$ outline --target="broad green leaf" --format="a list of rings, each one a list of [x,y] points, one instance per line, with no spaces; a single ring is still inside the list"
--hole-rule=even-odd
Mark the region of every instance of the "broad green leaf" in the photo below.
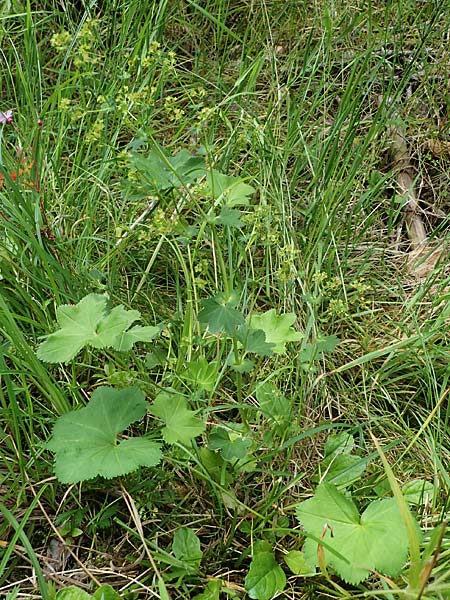
[[[92,600],[93,596],[81,589],[74,586],[70,586],[58,591],[56,594],[55,600]]]
[[[270,600],[274,597],[276,593],[283,590],[286,584],[286,577],[284,571],[277,563],[273,552],[263,552],[255,553],[251,562],[249,571],[245,579],[245,588],[251,598],[258,600]]]
[[[354,446],[354,439],[352,435],[345,431],[338,434],[329,436],[325,445],[325,459],[320,463],[321,479],[324,482],[328,482],[340,487],[345,487],[358,480],[366,468],[366,461],[355,455],[350,454]]]
[[[170,444],[177,442],[187,445],[196,437],[205,431],[205,424],[196,416],[195,412],[188,409],[186,398],[182,395],[167,391],[163,391],[158,394],[150,408],[150,412],[160,418],[166,424],[162,431],[163,439]]]
[[[142,466],[154,466],[162,459],[159,444],[143,437],[117,440],[117,435],[132,423],[142,418],[148,409],[143,393],[133,387],[120,390],[101,386],[95,390],[88,405],[81,409],[65,414],[58,418],[55,424],[52,437],[46,447],[55,453],[55,474],[62,483],[74,483],[92,478],[99,475],[108,478],[123,475]]]
[[[391,498],[372,502],[364,512],[361,517],[352,501],[339,492],[334,485],[325,483],[318,486],[314,497],[298,505],[296,510],[297,518],[307,533],[316,538],[308,538],[304,546],[305,560],[311,567],[317,564],[317,540],[322,538],[326,564],[332,566],[340,577],[349,583],[356,585],[371,574],[373,569],[391,577],[398,576],[407,559],[408,547],[407,533],[395,499]]]
[[[199,312],[198,317],[200,322],[207,324],[211,333],[217,333],[224,331],[229,335],[234,335],[237,328],[245,323],[242,313],[236,310],[239,299],[237,292],[233,291],[229,295],[222,293],[216,295],[208,299],[202,300],[203,309]]]
[[[258,354],[262,356],[271,356],[273,353],[275,344],[266,342],[266,335],[264,331],[252,329],[246,324],[241,325],[237,331],[237,336],[243,347],[246,352]]]
[[[255,366],[254,362],[247,358],[243,359],[236,360],[233,352],[229,357],[226,363],[231,369],[239,373],[249,373],[253,370]]]
[[[316,370],[313,363],[320,358],[320,353],[318,350],[316,345],[308,342],[303,346],[298,356],[301,363],[301,367],[305,370],[312,372],[315,372]]]
[[[93,336],[88,343],[96,348],[103,348],[115,346],[117,340],[134,322],[140,318],[140,313],[136,310],[127,310],[121,305],[115,307],[99,321]]]
[[[345,431],[334,435],[330,435],[327,439],[324,449],[325,455],[326,457],[335,454],[350,454],[354,447],[354,440],[353,435]]]
[[[331,483],[340,487],[345,487],[353,483],[359,479],[366,469],[367,464],[365,460],[360,458],[359,456],[346,454],[335,454],[328,457],[321,463],[321,470],[324,475],[322,481]]]
[[[207,174],[206,183],[214,199],[221,200],[224,205],[230,208],[240,205],[248,205],[250,196],[254,194],[256,190],[251,186],[243,182],[241,178],[225,175],[213,169]]]
[[[415,479],[405,484],[402,489],[402,492],[407,502],[414,505],[424,505],[428,502],[432,502],[435,492],[435,487],[431,482],[420,479]]]
[[[151,341],[160,331],[160,327],[144,327],[136,326],[129,330],[131,324],[140,318],[139,310],[126,310],[121,304],[107,313],[107,296],[98,294],[88,294],[77,305],[64,305],[57,308],[56,316],[60,329],[47,336],[37,349],[37,357],[44,362],[67,362],[75,357],[78,352],[85,346],[91,346],[99,349],[112,347],[118,350],[130,350],[134,343],[140,341]]]
[[[315,346],[316,344],[317,350],[321,353],[331,353],[340,342],[341,341],[335,334],[330,336],[318,336],[315,341]]]
[[[229,208],[225,206],[221,210],[220,214],[214,217],[214,223],[226,226],[236,228],[241,228],[244,224],[240,218],[242,213],[238,210]]]
[[[159,597],[160,600],[171,600],[166,586],[164,580],[160,575],[157,582],[158,587]]]
[[[258,387],[256,391],[256,396],[259,406],[260,412],[268,419],[278,424],[287,421],[291,415],[291,405],[289,401],[278,389],[272,382],[267,382]]]
[[[204,158],[197,156],[193,156],[185,148],[172,156],[167,156],[162,149],[153,148],[146,157],[134,151],[131,155],[130,163],[139,173],[145,188],[144,192],[158,192],[188,185],[193,183],[205,174]]]
[[[284,559],[287,565],[293,574],[298,575],[309,575],[315,573],[315,569],[311,569],[311,567],[306,563],[303,552],[297,550],[293,550],[284,556]]]
[[[247,454],[252,444],[251,440],[234,431],[228,431],[222,427],[216,427],[210,434],[208,440],[208,446],[210,450],[219,450],[223,459],[227,461],[233,461],[244,458]]]
[[[56,316],[60,329],[48,336],[45,341],[41,343],[37,350],[38,358],[46,362],[66,362],[73,358],[96,334],[97,327],[103,318],[107,302],[106,296],[95,294],[86,295],[77,305],[63,305],[57,308]]]
[[[189,362],[185,371],[181,373],[181,377],[185,380],[192,383],[196,386],[207,391],[212,391],[217,382],[218,370],[218,362],[214,361],[210,363],[207,362],[206,358],[201,357],[196,360]]]
[[[95,592],[92,597],[96,600],[122,600],[121,596],[109,585],[106,584],[99,587]]]
[[[220,600],[220,593],[222,588],[222,584],[221,580],[213,579],[208,582],[205,589],[202,593],[195,595],[192,600]]]
[[[161,326],[139,326],[137,325],[126,331],[119,334],[114,341],[113,348],[119,351],[128,351],[132,349],[135,342],[151,342],[161,331]]]
[[[294,330],[292,326],[296,319],[296,315],[292,313],[277,315],[274,308],[262,314],[252,314],[249,324],[251,328],[257,330],[259,329],[264,331],[266,338],[266,342],[270,344],[274,344],[273,351],[280,354],[286,352],[286,342],[300,341],[303,337],[301,333]]]
[[[191,528],[184,527],[179,529],[175,532],[172,544],[172,552],[176,558],[186,564],[187,569],[192,572],[197,572],[200,566],[203,554],[200,544],[200,540],[196,534]]]
[[[208,472],[214,481],[223,483],[227,487],[232,481],[232,476],[227,469],[224,468],[225,461],[224,460],[219,453],[214,452],[203,446],[197,450],[200,461],[203,466]]]

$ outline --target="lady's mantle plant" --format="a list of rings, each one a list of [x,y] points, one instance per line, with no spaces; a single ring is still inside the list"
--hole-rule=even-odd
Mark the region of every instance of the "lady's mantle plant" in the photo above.
[[[97,388],[86,407],[60,416],[56,422],[51,439],[46,447],[55,453],[55,474],[62,483],[74,483],[89,479],[99,475],[108,478],[121,476],[142,466],[154,466],[162,459],[160,444],[144,436],[118,439],[118,435],[132,423],[141,419],[148,410],[163,422],[162,437],[168,443],[186,443],[204,431],[204,424],[188,407],[185,397],[171,390],[166,390],[157,396],[152,406],[147,403],[142,392],[133,387],[120,390],[108,387]],[[79,351],[86,347],[99,349],[110,348],[120,351],[129,351],[135,343],[151,341],[161,330],[160,326],[131,325],[141,317],[139,311],[125,309],[121,304],[109,311],[107,307],[107,297],[99,294],[89,294],[77,304],[60,306],[56,312],[59,329],[46,337],[37,349],[37,355],[41,360],[51,363],[64,363],[74,358]]]

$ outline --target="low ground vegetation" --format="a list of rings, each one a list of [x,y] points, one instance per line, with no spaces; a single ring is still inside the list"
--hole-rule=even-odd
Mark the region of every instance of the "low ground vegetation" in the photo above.
[[[448,344],[449,282],[447,260],[450,160],[448,71],[450,12],[443,2],[306,3],[271,0],[190,0],[73,2],[6,2],[2,3],[0,91],[0,593],[7,598],[137,600],[146,598],[211,600],[230,599],[385,598],[450,599],[450,537],[446,527],[449,478]]]

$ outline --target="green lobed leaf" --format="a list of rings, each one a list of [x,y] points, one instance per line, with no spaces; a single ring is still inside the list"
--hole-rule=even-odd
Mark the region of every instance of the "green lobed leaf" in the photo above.
[[[130,329],[121,333],[116,337],[112,346],[115,350],[122,351],[130,351],[136,342],[151,342],[161,331],[161,326],[140,326],[136,325]]]
[[[266,342],[266,335],[264,331],[252,329],[245,322],[237,331],[237,337],[246,352],[258,354],[262,356],[271,356],[274,350],[275,344]]]
[[[253,442],[239,433],[240,432],[228,431],[222,427],[216,427],[210,434],[208,440],[208,448],[211,450],[219,450],[223,459],[227,461],[233,461],[244,458],[247,454]]]
[[[135,388],[126,388],[121,390],[105,387],[101,387],[96,389],[86,407],[63,415],[56,421],[51,438],[46,447],[55,453],[55,474],[62,483],[77,483],[100,475],[106,478],[121,476],[142,466],[154,466],[161,460],[161,452],[158,443],[143,437],[122,439],[119,443],[116,436],[132,423],[142,418],[147,410],[147,403],[142,392]]]
[[[367,464],[365,460],[355,455],[350,455],[354,445],[354,439],[352,435],[345,431],[334,435],[330,435],[325,444],[325,458],[320,464],[320,470],[322,474],[321,481],[328,482],[340,487],[344,487],[349,485],[359,479],[364,472]]]
[[[276,593],[282,591],[286,584],[286,577],[284,572],[277,562],[273,553],[266,551],[262,551],[254,554],[249,571],[245,579],[245,588],[251,598],[258,600],[270,600],[274,597]]]
[[[324,449],[325,455],[327,457],[336,454],[350,454],[354,447],[354,440],[353,435],[345,431],[334,435],[330,435],[327,439]]]
[[[435,494],[435,486],[431,482],[420,479],[416,479],[406,483],[402,488],[402,492],[407,502],[414,505],[425,505],[430,502],[432,502]]]
[[[198,313],[198,318],[200,322],[207,324],[211,333],[217,333],[224,331],[229,335],[234,335],[238,327],[245,324],[244,318],[241,312],[237,311],[235,307],[237,306],[239,298],[237,292],[234,291],[229,294],[220,293],[208,299],[202,300],[202,310]]]
[[[335,335],[329,336],[318,336],[315,341],[315,346],[316,344],[317,350],[321,353],[330,353],[334,350],[336,346],[340,344],[341,340]]]
[[[239,357],[240,358],[236,360],[234,353],[231,353],[226,362],[227,366],[228,366],[233,370],[239,373],[249,373],[253,370],[255,366],[254,362],[247,358],[243,359]]]
[[[367,464],[365,460],[356,455],[342,454],[336,454],[326,458],[321,464],[321,470],[324,475],[322,481],[331,483],[340,487],[345,487],[353,483],[359,479],[366,469]]]
[[[376,570],[386,575],[393,577],[399,574],[406,561],[408,549],[408,540],[406,530],[395,499],[391,498],[372,502],[363,513],[361,517],[352,501],[339,492],[335,486],[324,482],[317,487],[314,497],[299,504],[296,510],[297,518],[307,533],[314,537],[308,538],[304,546],[305,560],[312,567],[317,564],[317,539],[323,539],[323,546],[326,564],[331,565],[339,576],[349,583],[356,585],[369,576],[372,570]]]
[[[291,417],[291,404],[287,398],[283,395],[273,383],[269,382],[266,382],[259,386],[256,391],[256,396],[259,406],[260,412],[268,419],[278,424],[285,422]]]
[[[218,373],[218,362],[214,361],[209,364],[205,357],[200,357],[196,360],[188,363],[185,371],[181,373],[181,377],[185,380],[192,383],[196,386],[207,391],[212,391],[216,384]]]
[[[121,305],[113,308],[108,314],[104,314],[103,318],[99,322],[95,331],[92,336],[87,342],[92,346],[99,349],[114,346],[118,337],[120,337],[134,322],[140,318],[140,313],[136,310],[127,310]]]
[[[196,437],[205,431],[205,424],[196,416],[195,412],[188,409],[187,401],[185,397],[179,394],[165,390],[158,394],[150,408],[150,412],[161,419],[165,424],[162,433],[164,441],[170,444],[177,442],[187,445]]]
[[[84,346],[90,346],[98,349],[111,347],[121,351],[130,350],[134,343],[140,341],[149,342],[160,332],[160,327],[146,327],[136,326],[129,329],[133,322],[141,318],[138,310],[126,310],[121,304],[107,313],[107,296],[98,294],[89,294],[78,303],[74,305],[64,305],[57,308],[56,317],[60,328],[46,337],[37,350],[37,355],[40,360],[51,363],[71,361]]]
[[[146,157],[136,151],[132,153],[130,159],[131,165],[137,170],[140,175],[147,192],[159,192],[188,185],[193,183],[205,174],[204,157],[191,155],[186,149],[183,149],[173,156],[167,156],[162,149],[154,147]]]
[[[294,330],[292,326],[296,319],[295,314],[291,313],[277,315],[274,308],[262,314],[253,314],[249,322],[251,329],[264,331],[267,343],[273,344],[273,352],[280,354],[286,352],[286,343],[295,341],[299,341],[304,337],[301,333]]]
[[[313,569],[306,563],[303,552],[296,550],[292,550],[285,555],[284,559],[287,565],[293,574],[298,575],[307,575],[314,574],[315,570]]]
[[[77,305],[64,305],[56,308],[56,319],[61,329],[47,336],[45,341],[41,343],[37,350],[38,358],[46,362],[66,362],[70,360],[95,336],[97,327],[103,317],[106,307],[107,297],[99,294],[88,294]]]
[[[236,228],[241,228],[244,224],[240,218],[242,213],[238,210],[229,208],[225,206],[222,209],[219,215],[214,218],[214,223],[226,226]]]
[[[96,590],[92,597],[96,600],[122,600],[121,596],[109,585],[105,584],[96,589]]]
[[[224,205],[230,208],[240,205],[248,205],[250,196],[254,194],[256,190],[251,186],[243,182],[241,178],[226,175],[221,173],[213,169],[207,174],[206,183],[214,199],[221,200]]]

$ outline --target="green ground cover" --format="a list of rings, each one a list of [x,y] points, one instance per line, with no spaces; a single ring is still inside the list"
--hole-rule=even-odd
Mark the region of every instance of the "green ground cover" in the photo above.
[[[448,2],[314,2],[270,0],[189,0],[68,2],[3,0],[0,4],[0,596],[7,598],[138,600],[146,598],[207,600],[339,598],[450,599],[450,535],[446,527],[449,489],[448,325],[450,314],[447,252],[450,176]],[[419,199],[416,208],[400,183],[406,171]],[[427,237],[419,246],[412,230],[420,223]],[[394,136],[401,138],[409,156],[400,155]]]

